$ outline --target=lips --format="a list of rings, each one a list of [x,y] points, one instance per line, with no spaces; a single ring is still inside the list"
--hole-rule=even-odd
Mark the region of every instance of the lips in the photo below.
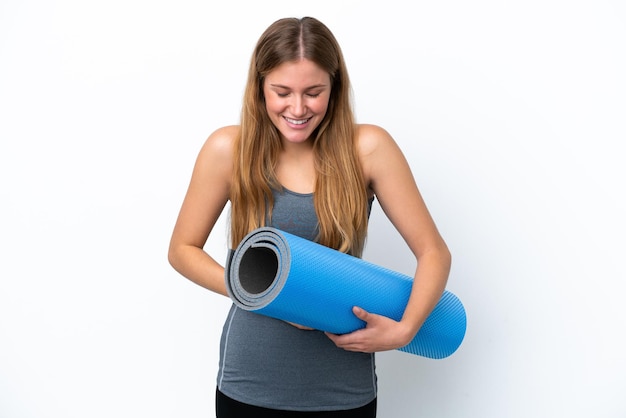
[[[289,123],[295,125],[303,125],[310,121],[313,118],[299,119],[294,119],[286,117],[283,118]]]

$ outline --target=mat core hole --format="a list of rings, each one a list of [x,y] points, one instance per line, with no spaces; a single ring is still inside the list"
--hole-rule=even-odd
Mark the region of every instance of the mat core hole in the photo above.
[[[246,250],[241,258],[239,266],[239,279],[241,287],[247,292],[251,294],[257,294],[261,293],[269,288],[277,276],[278,262],[275,252],[267,248],[261,247],[254,247]]]

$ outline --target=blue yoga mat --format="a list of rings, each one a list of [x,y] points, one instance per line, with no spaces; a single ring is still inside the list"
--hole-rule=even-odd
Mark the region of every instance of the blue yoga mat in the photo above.
[[[364,327],[366,323],[353,315],[352,306],[359,306],[368,311],[400,321],[410,295],[413,278],[271,227],[262,227],[250,232],[230,255],[226,271],[226,284],[229,295],[235,304],[242,309],[336,334],[348,333]],[[455,295],[446,290],[414,339],[407,345],[397,350],[434,359],[447,358],[455,352],[463,340],[466,329],[466,317],[463,305]]]

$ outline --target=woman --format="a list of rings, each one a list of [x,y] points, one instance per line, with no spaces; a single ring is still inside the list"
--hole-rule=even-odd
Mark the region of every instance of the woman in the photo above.
[[[253,53],[245,92],[240,125],[221,128],[211,134],[199,153],[188,189],[170,242],[169,261],[183,276],[210,290],[227,296],[223,266],[202,249],[225,205],[230,201],[230,244],[233,249],[247,233],[260,226],[272,226],[356,256],[362,254],[372,200],[376,198],[415,256],[418,265],[409,302],[400,321],[367,312],[355,305],[353,313],[368,324],[365,328],[346,335],[333,335],[231,307],[221,339],[220,367],[217,379],[216,409],[218,417],[283,416],[376,417],[376,387],[374,352],[399,348],[409,343],[438,301],[445,287],[450,267],[450,254],[423,201],[406,160],[390,135],[379,126],[355,124],[351,107],[349,78],[339,45],[329,29],[315,18],[283,18],[272,24],[260,37]]]

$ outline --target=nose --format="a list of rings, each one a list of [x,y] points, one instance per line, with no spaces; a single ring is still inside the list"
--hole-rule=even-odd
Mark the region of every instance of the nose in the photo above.
[[[291,112],[295,118],[296,117],[305,116],[307,112],[307,108],[305,98],[301,95],[294,95],[293,100],[291,104]]]

